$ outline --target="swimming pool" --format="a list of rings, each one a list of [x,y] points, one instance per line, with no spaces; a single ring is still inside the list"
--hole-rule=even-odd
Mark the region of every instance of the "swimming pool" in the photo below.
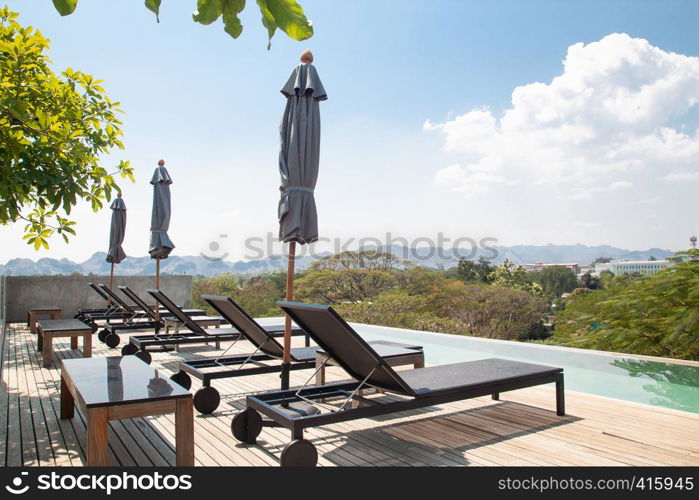
[[[427,364],[438,365],[494,357],[564,368],[566,388],[581,392],[691,412],[699,414],[699,363],[684,364],[663,362],[629,355],[517,342],[496,340],[353,323],[353,328],[366,340],[388,340],[423,345]],[[284,318],[266,318],[260,322],[266,324],[280,324]]]

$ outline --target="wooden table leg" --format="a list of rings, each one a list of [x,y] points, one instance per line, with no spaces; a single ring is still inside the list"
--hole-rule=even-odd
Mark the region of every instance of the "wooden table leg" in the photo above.
[[[100,408],[87,408],[87,466],[109,466],[109,447],[108,443],[109,431],[109,420],[108,416],[109,408],[104,407]]]
[[[63,373],[61,379],[60,402],[60,419],[73,418],[74,414],[74,399],[72,394],[69,389],[68,385],[65,380]]]
[[[51,366],[52,360],[53,351],[52,340],[53,340],[51,334],[43,334],[42,348],[43,360],[43,367],[47,368]]]
[[[43,331],[40,327],[37,331],[37,348],[39,352],[43,351],[43,342],[44,338]]]
[[[28,313],[28,324],[30,332],[31,333],[36,333],[37,330],[36,325],[37,319],[36,314],[31,311],[29,312]]]
[[[71,349],[77,349],[78,347],[78,338],[75,336],[71,336],[70,339],[70,345]]]
[[[188,398],[182,399],[177,399],[175,416],[176,424],[176,465],[190,467],[194,466],[194,437],[193,414],[193,403],[192,398]]]
[[[321,358],[322,355],[319,355],[316,359],[316,367],[320,366],[316,374],[316,385],[321,386],[325,384],[325,369],[326,357]]]
[[[83,358],[90,358],[92,353],[92,333],[83,335]]]

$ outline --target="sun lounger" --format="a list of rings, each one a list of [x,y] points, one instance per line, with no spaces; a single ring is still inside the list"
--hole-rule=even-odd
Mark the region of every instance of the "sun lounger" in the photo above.
[[[216,410],[220,401],[220,394],[211,384],[212,380],[235,377],[280,372],[282,367],[283,347],[275,338],[283,335],[284,325],[261,326],[231,299],[223,296],[203,295],[202,298],[209,304],[247,339],[255,348],[254,352],[229,356],[224,355],[235,343],[215,358],[180,362],[180,371],[170,378],[188,389],[191,387],[191,376],[201,381],[203,386],[194,394],[194,406],[201,413],[208,414]],[[291,370],[315,368],[316,359],[319,348],[306,346],[291,349]],[[421,350],[420,346],[398,346],[378,345],[374,347],[384,356],[398,356],[406,354],[414,354],[416,350]],[[302,329],[294,327],[291,335],[306,335]]]
[[[304,386],[299,389],[270,392],[246,396],[246,409],[234,417],[231,425],[234,436],[240,441],[253,444],[264,426],[288,428],[291,432],[291,441],[281,453],[281,466],[300,465],[313,466],[317,461],[317,452],[314,445],[302,437],[305,428],[394,413],[488,395],[498,400],[500,393],[542,384],[556,383],[556,410],[558,415],[564,415],[563,369],[495,358],[400,371],[393,370],[369,344],[329,306],[279,301],[278,305],[324,349],[354,380],[318,386]],[[367,398],[360,395],[361,390],[370,387],[379,389],[398,397],[388,401],[384,398]],[[261,414],[269,419],[263,421]]]
[[[75,319],[84,319],[85,316],[89,314],[105,314],[114,311],[120,311],[118,304],[111,302],[109,298],[96,284],[92,283],[88,283],[88,286],[96,293],[105,301],[105,307],[97,308],[86,308],[78,309],[77,313],[74,316]]]
[[[120,340],[118,333],[125,331],[140,330],[154,328],[156,336],[164,324],[162,317],[157,317],[155,310],[144,301],[126,285],[117,287],[135,304],[136,308],[131,306],[115,293],[111,290],[105,287],[104,292],[111,296],[125,308],[130,308],[134,313],[133,317],[122,323],[109,323],[105,324],[103,329],[98,333],[98,339],[106,344],[111,348],[118,347]],[[205,316],[205,311],[198,309],[181,309],[184,313],[190,316]],[[167,310],[163,310],[168,314]]]
[[[127,322],[132,321],[145,312],[139,311],[129,304],[124,301],[104,284],[90,284],[91,288],[96,291],[112,304],[112,308],[105,312],[87,312],[83,314],[80,319],[85,322],[91,325],[94,331],[99,327],[98,322],[103,322],[110,323],[116,321]]]
[[[220,324],[224,319],[220,317],[198,316],[192,318],[188,315],[160,290],[148,289],[147,292],[175,318],[187,329],[190,333],[169,333],[150,335],[139,335],[131,336],[128,343],[122,349],[122,355],[130,355],[134,354],[147,363],[150,363],[152,357],[148,351],[149,348],[168,349],[172,346],[177,346],[187,344],[195,344],[215,342],[218,347],[222,341],[232,341],[240,338],[240,333],[234,328],[211,328],[205,329],[196,322],[210,322],[215,320]]]

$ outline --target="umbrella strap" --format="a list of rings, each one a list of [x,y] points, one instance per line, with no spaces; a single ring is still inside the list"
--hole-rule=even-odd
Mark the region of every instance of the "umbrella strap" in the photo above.
[[[288,186],[283,189],[284,192],[295,191],[300,191],[305,192],[314,193],[314,189],[306,187],[300,186]]]

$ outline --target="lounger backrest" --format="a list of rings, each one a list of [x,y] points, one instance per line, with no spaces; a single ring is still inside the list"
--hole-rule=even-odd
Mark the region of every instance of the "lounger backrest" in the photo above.
[[[104,284],[99,284],[98,286],[104,293],[110,297],[125,310],[131,313],[135,312],[131,306],[115,293]]]
[[[96,284],[92,283],[88,283],[88,286],[101,296],[105,301],[110,302],[109,296],[106,295]]]
[[[207,335],[206,331],[198,324],[194,321],[161,291],[156,289],[148,289],[147,292],[156,299],[157,302],[163,306],[190,330],[195,333],[203,335]]]
[[[127,286],[121,286],[117,287],[128,297],[142,310],[149,316],[154,319],[155,317],[155,311],[144,301],[134,292]]]
[[[329,306],[317,304],[306,304],[294,302],[278,301],[277,305],[283,309],[288,315],[316,341],[318,345],[338,363],[350,376],[359,381],[366,379],[373,386],[401,394],[414,395],[414,391],[410,387],[366,342]]]
[[[276,357],[283,357],[283,347],[270,335],[251,317],[231,299],[225,296],[205,295],[200,296],[208,303],[235,328],[239,331],[253,344],[266,354]]]

